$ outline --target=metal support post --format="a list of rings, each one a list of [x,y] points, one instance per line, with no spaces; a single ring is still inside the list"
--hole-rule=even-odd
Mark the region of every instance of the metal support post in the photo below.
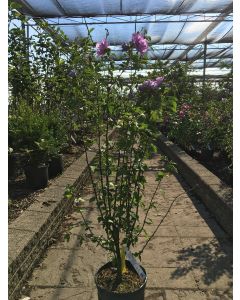
[[[204,46],[204,54],[203,52],[204,56],[203,69],[203,83],[202,90],[203,88],[202,95],[203,100],[205,96],[205,89],[206,73],[206,58],[207,48],[207,44],[205,41]]]

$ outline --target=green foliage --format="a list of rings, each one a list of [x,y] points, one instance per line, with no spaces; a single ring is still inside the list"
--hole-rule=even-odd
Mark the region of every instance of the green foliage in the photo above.
[[[15,114],[9,114],[9,145],[16,151],[23,151],[40,150],[44,150],[50,155],[57,154],[61,148],[67,140],[67,129],[62,120],[60,115],[57,115],[57,112],[52,112],[52,114],[46,115],[37,111],[33,111],[26,103],[22,103],[15,112]]]
[[[219,82],[218,87],[214,87],[209,84],[206,85],[206,89],[204,95],[207,95],[204,99],[197,96],[189,100],[186,99],[185,103],[190,105],[190,109],[181,113],[183,103],[180,107],[179,105],[178,111],[174,114],[168,115],[169,119],[167,129],[167,135],[176,142],[186,149],[190,150],[192,149],[204,151],[220,151],[228,157],[231,164],[232,162],[232,127],[233,123],[232,110],[232,87],[231,83],[232,79],[230,73],[229,77]]]

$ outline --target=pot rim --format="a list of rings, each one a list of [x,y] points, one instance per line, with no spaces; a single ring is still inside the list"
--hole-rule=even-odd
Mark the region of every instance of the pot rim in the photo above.
[[[140,264],[140,266],[146,275],[145,279],[142,285],[137,289],[136,290],[123,293],[113,292],[115,291],[110,291],[106,289],[105,289],[98,285],[97,280],[97,276],[99,272],[107,267],[112,265],[112,262],[110,261],[108,262],[99,268],[97,272],[96,272],[94,276],[94,280],[96,285],[99,290],[106,291],[115,295],[122,295],[122,296],[126,295],[130,295],[135,293],[142,289],[144,289],[146,285],[148,277],[147,276],[146,270]],[[131,265],[132,266],[131,262],[128,260],[126,260],[126,263]]]
[[[24,169],[35,168],[40,169],[47,168],[50,166],[48,164],[44,163],[45,164],[34,165],[30,164],[25,166]]]

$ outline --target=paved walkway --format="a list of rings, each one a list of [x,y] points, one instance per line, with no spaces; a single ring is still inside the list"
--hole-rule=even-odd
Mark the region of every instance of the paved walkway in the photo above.
[[[173,200],[177,197],[169,213],[158,230],[154,238],[149,244],[142,257],[142,263],[147,271],[148,279],[145,300],[223,300],[232,299],[232,245],[227,236],[221,229],[202,204],[189,192],[189,188],[182,180],[172,175],[163,180],[159,191],[155,199],[158,203],[157,211],[153,211],[151,215],[155,225],[149,225],[145,228],[150,233],[154,230]],[[64,241],[62,234],[57,242],[49,248],[45,257],[36,269],[28,283],[29,290],[26,288],[26,295],[33,299],[53,300],[57,299],[84,300],[97,300],[97,295],[93,277],[97,269],[108,260],[106,253],[90,242],[80,246],[78,237],[83,230],[79,227],[71,228],[72,235],[69,242]],[[156,185],[155,177],[159,164],[159,154],[147,162],[151,169],[147,173],[147,182],[145,194],[146,200],[150,199]],[[97,214],[95,208],[89,205],[88,200],[92,197],[90,185],[83,190],[82,197],[86,200],[85,209],[87,218],[97,224]],[[63,229],[69,225],[78,222],[81,214],[73,213],[64,220]],[[144,243],[144,237],[140,237],[139,246]],[[96,225],[97,231],[101,232],[100,225]]]

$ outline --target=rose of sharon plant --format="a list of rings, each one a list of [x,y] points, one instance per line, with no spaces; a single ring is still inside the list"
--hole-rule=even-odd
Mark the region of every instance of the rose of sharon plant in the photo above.
[[[154,197],[162,179],[168,172],[173,165],[169,164],[168,169],[163,169],[156,178],[158,182],[150,203],[146,204],[143,197],[143,193],[146,180],[144,173],[147,167],[144,161],[156,148],[153,143],[155,135],[154,131],[149,127],[149,116],[142,105],[138,105],[137,100],[142,91],[137,89],[139,84],[136,70],[143,66],[143,54],[147,49],[147,41],[138,33],[132,35],[135,45],[139,53],[136,55],[134,48],[130,46],[127,53],[127,62],[119,66],[122,73],[131,66],[133,62],[136,69],[130,79],[130,85],[125,85],[122,76],[114,76],[115,67],[110,50],[106,51],[108,44],[106,39],[96,45],[97,54],[104,57],[96,62],[95,68],[100,71],[103,67],[108,70],[104,74],[95,72],[92,79],[93,88],[92,95],[93,106],[96,112],[94,122],[97,128],[97,158],[93,163],[89,163],[88,150],[90,140],[85,140],[84,144],[94,195],[94,200],[99,213],[98,221],[106,232],[101,235],[96,235],[89,221],[85,219],[84,213],[81,208],[78,208],[84,221],[87,237],[110,253],[112,257],[112,262],[100,269],[96,276],[99,295],[99,299],[103,299],[101,293],[107,294],[109,299],[114,299],[116,293],[121,294],[122,298],[118,295],[119,299],[131,299],[126,297],[126,292],[132,292],[141,289],[137,299],[141,300],[144,296],[144,289],[147,279],[139,277],[126,262],[126,253],[136,245],[140,234],[145,233],[145,225],[150,224],[149,211],[155,207]],[[147,81],[143,86],[148,86],[154,89],[158,89],[163,81],[163,77],[158,77],[154,80]],[[151,234],[142,249],[135,251],[133,255],[140,258],[143,251],[151,239]],[[117,137],[113,139],[109,138],[111,128],[115,128]],[[140,211],[146,212],[142,220],[139,215]],[[145,272],[140,268],[144,278]],[[108,276],[105,274],[107,268]],[[127,96],[134,95],[134,97]]]

